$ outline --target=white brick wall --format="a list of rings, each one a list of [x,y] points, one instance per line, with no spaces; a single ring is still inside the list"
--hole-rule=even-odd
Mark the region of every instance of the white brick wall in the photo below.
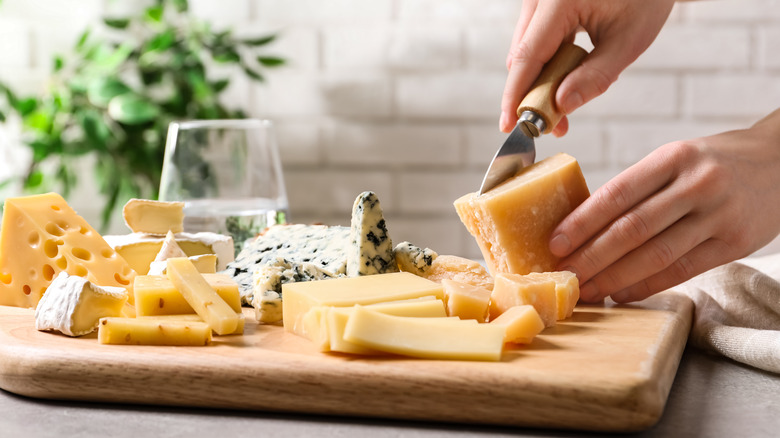
[[[216,28],[232,26],[240,35],[257,35],[279,30],[280,40],[268,51],[288,57],[289,66],[268,74],[268,82],[260,86],[244,79],[235,79],[224,102],[244,107],[254,116],[274,119],[290,198],[293,221],[347,224],[353,199],[362,190],[374,190],[380,195],[394,240],[408,240],[448,253],[479,257],[478,249],[458,221],[451,202],[465,192],[475,190],[492,155],[507,136],[497,131],[499,104],[505,78],[505,57],[522,1],[513,0],[190,0],[194,14],[212,20]],[[577,157],[593,190],[665,142],[746,127],[780,104],[780,0],[710,0],[677,4],[669,21],[649,50],[603,95],[572,115],[570,133],[560,140],[548,136],[537,141],[539,159],[562,150]],[[4,0],[0,6],[0,77],[26,93],[42,89],[53,53],[68,51],[82,28],[106,13],[121,13],[128,3],[111,0]],[[72,201],[89,220],[97,221],[97,208],[88,202],[93,193],[86,187]],[[13,134],[7,127],[0,137],[0,157],[21,157],[13,147]]]

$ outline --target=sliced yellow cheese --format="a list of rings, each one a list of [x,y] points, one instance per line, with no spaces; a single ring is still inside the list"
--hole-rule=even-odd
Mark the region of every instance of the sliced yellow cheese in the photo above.
[[[137,316],[145,316],[195,313],[195,311],[180,292],[176,288],[167,276],[157,275],[138,275],[134,281],[134,288],[136,312]],[[222,274],[203,274],[203,277],[211,288],[236,312],[241,312],[241,306],[239,289],[237,283],[229,276]]]
[[[194,313],[190,313],[188,314],[178,314],[158,315],[138,316],[139,319],[145,319],[161,321],[191,321],[204,322],[200,316]],[[243,316],[243,312],[239,312],[239,323],[235,332],[230,334],[243,334],[245,326],[245,319]]]
[[[211,344],[211,327],[204,322],[178,320],[164,321],[148,319],[113,317],[100,319],[98,330],[98,340],[102,344],[149,345],[203,346]]]
[[[501,356],[505,331],[503,327],[489,324],[467,323],[458,319],[424,318],[394,316],[381,313],[362,306],[356,306],[346,325],[343,338],[347,341],[361,346],[391,353],[415,357],[435,359],[482,360],[499,361]]]
[[[462,319],[473,319],[484,323],[488,315],[491,291],[481,287],[444,278],[441,282],[444,290],[448,316],[456,316]]]
[[[176,233],[183,232],[184,202],[171,202],[142,199],[138,199],[132,198],[123,206],[123,214],[126,225],[134,232],[164,235],[169,231]]]
[[[346,341],[343,337],[347,322],[355,307],[326,307],[326,324],[328,343],[328,350],[320,350],[354,354],[378,354],[377,350],[365,347]],[[447,317],[444,302],[438,299],[416,299],[374,304],[365,307],[378,312],[390,315],[423,318],[436,318]]]
[[[574,308],[579,298],[579,281],[574,273],[567,271],[553,271],[555,272],[534,273],[528,274],[529,278],[543,280],[551,280],[555,282],[556,299],[557,303],[557,320],[562,320],[572,316]]]
[[[165,237],[156,235],[140,233],[133,233],[125,235],[111,235],[105,236],[106,242],[120,254],[135,271],[142,275],[148,273],[150,266],[162,248]],[[234,247],[232,237],[220,234],[208,232],[200,232],[198,233],[181,233],[175,234],[175,241],[187,256],[196,256],[204,254],[215,254],[217,258],[217,270],[224,270],[229,262],[234,261]]]
[[[545,325],[535,308],[530,305],[522,305],[509,308],[495,319],[489,324],[504,327],[505,333],[504,342],[511,343],[527,344],[532,342],[533,338],[544,330]]]
[[[557,302],[555,281],[549,278],[535,278],[531,276],[507,273],[500,273],[495,278],[495,286],[492,292],[490,307],[490,320],[494,319],[511,307],[523,305],[532,305],[540,315],[546,327],[555,326],[557,318]]]
[[[434,259],[430,267],[422,273],[417,274],[432,281],[440,282],[444,279],[449,279],[491,290],[493,287],[493,278],[484,267],[477,262],[466,258],[452,255],[440,255]]]
[[[191,306],[217,334],[223,335],[236,332],[239,322],[239,318],[235,310],[222,299],[213,288],[211,288],[205,279],[196,269],[192,262],[186,258],[173,258],[168,260],[167,274],[174,286]]]
[[[306,332],[302,322],[303,316],[312,308],[318,306],[328,306],[347,307],[356,304],[362,305],[429,296],[443,299],[442,285],[410,273],[395,273],[330,279],[326,281],[300,282],[282,284],[283,306],[283,321],[285,330],[306,337]]]
[[[553,271],[559,259],[549,251],[549,241],[552,231],[569,213],[590,195],[577,160],[567,154],[557,154],[523,169],[514,177],[481,195],[474,193],[468,194],[455,201],[454,205],[461,220],[476,240],[490,271],[494,276],[501,272],[524,274],[531,272]]]
[[[56,275],[64,271],[71,275],[82,277],[97,285],[127,288],[132,301],[132,284],[135,273],[123,258],[119,256],[93,228],[67,204],[62,197],[54,193],[6,199],[0,232],[0,304],[21,307],[35,307]]]

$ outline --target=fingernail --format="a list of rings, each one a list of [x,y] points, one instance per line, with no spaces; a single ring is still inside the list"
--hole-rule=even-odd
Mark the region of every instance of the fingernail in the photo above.
[[[564,113],[569,114],[584,104],[582,95],[579,92],[573,91],[566,96],[563,101],[563,109]]]
[[[556,234],[550,241],[549,247],[551,252],[555,255],[560,257],[564,256],[568,254],[571,246],[571,242],[565,234]]]
[[[507,112],[503,111],[502,110],[499,122],[499,128],[502,132],[506,130],[505,126],[506,127],[508,123],[508,119],[509,117]]]
[[[580,299],[587,302],[593,302],[597,300],[598,296],[598,290],[597,286],[590,282],[588,282],[581,286],[580,291]]]

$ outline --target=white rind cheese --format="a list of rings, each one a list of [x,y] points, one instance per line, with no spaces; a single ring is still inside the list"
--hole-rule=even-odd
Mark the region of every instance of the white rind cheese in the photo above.
[[[393,250],[392,242],[387,229],[380,203],[375,193],[367,191],[360,194],[354,202],[351,221],[350,239],[351,243],[347,255],[347,268],[346,272],[349,277],[387,273],[398,271]]]
[[[265,266],[277,264],[280,258],[290,265],[309,264],[332,277],[346,275],[347,255],[350,228],[339,226],[313,225],[293,224],[295,225],[275,225],[268,228],[266,232],[247,244],[232,263],[222,273],[232,276],[237,283],[244,303],[251,304],[257,289],[261,294],[268,290],[266,286],[254,287],[254,273]],[[272,276],[268,272],[266,276]]]
[[[126,289],[118,287],[101,287],[93,284],[83,277],[71,276],[62,271],[52,282],[38,304],[35,314],[36,330],[56,330],[68,336],[81,336],[90,333],[96,329],[100,318],[112,316],[121,316],[123,308],[128,299],[128,293]]]
[[[136,264],[146,264],[147,269],[135,270],[144,273],[148,272],[148,267],[162,248],[165,238],[158,235],[142,233],[132,233],[124,235],[107,235],[102,237],[108,244],[125,258],[138,258],[143,260],[135,261]],[[209,232],[187,233],[174,233],[174,238],[178,246],[187,253],[187,247],[201,247],[201,252],[192,255],[198,255],[202,253],[212,253],[217,255],[217,270],[224,270],[230,262],[234,261],[234,248],[232,236]],[[134,261],[128,260],[132,267]],[[147,253],[151,250],[155,250],[151,254]]]
[[[396,245],[394,249],[395,262],[401,271],[413,273],[417,275],[424,275],[431,267],[438,254],[429,248],[424,249],[416,246],[407,241],[405,241]]]

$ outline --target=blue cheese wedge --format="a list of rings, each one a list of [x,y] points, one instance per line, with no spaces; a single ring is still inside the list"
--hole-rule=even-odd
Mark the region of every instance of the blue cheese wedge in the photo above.
[[[431,267],[438,254],[429,248],[420,248],[407,241],[405,241],[396,245],[394,249],[394,255],[396,264],[401,271],[413,273],[417,275],[423,276]]]
[[[69,275],[65,272],[61,272],[52,282],[45,292],[36,309],[35,320],[37,330],[55,330],[69,336],[81,336],[92,332],[97,328],[100,318],[122,316],[122,311],[128,299],[128,293],[126,289],[118,287],[101,287],[93,284],[83,277]]]
[[[276,290],[261,286],[255,287],[254,274],[265,266],[275,265],[280,257],[291,265],[309,264],[333,277],[345,275],[347,260],[346,255],[350,240],[350,228],[339,226],[292,224],[294,225],[275,225],[269,228],[261,235],[246,245],[233,262],[229,263],[226,269],[222,273],[232,276],[239,285],[243,303],[252,304],[254,295],[258,289],[261,295],[267,290]],[[265,273],[269,277],[273,276],[269,273]]]
[[[346,272],[349,277],[389,273],[398,271],[393,250],[392,241],[388,232],[380,203],[375,193],[367,191],[360,194],[354,202],[351,221],[350,240],[352,244],[348,247]]]

